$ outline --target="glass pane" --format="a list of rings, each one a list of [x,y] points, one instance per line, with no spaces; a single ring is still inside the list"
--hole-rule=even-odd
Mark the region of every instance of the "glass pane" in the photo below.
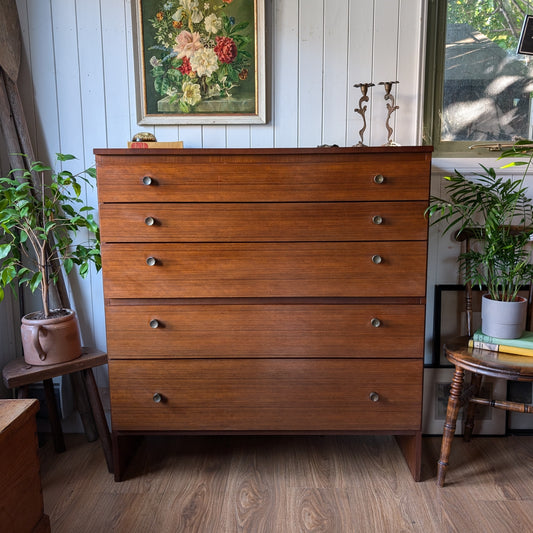
[[[533,79],[533,56],[515,54],[525,16],[533,11],[533,1],[511,0],[449,0],[447,10],[443,103],[441,141],[512,141],[514,137],[532,138],[531,126]]]

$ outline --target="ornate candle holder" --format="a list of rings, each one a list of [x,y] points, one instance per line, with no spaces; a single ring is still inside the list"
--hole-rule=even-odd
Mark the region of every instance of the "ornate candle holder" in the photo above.
[[[359,147],[367,146],[363,142],[363,138],[365,130],[367,125],[366,120],[365,113],[367,109],[367,106],[362,104],[369,101],[369,98],[367,94],[369,88],[374,86],[375,84],[369,82],[367,83],[362,83],[354,85],[355,88],[360,88],[362,96],[359,100],[359,108],[355,108],[354,111],[360,114],[363,120],[363,126],[360,131],[359,129],[360,141],[354,146]]]
[[[400,108],[395,104],[395,100],[393,95],[391,94],[392,86],[399,83],[398,81],[389,81],[387,82],[379,82],[379,85],[384,85],[385,90],[385,94],[384,99],[390,101],[386,105],[388,112],[386,120],[386,128],[388,132],[387,143],[384,144],[384,146],[399,146],[397,142],[392,141],[391,138],[393,133],[393,129],[390,125],[390,118],[393,112]]]

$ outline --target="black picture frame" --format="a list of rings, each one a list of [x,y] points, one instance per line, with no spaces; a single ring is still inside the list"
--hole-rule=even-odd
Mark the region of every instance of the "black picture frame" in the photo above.
[[[533,55],[533,15],[526,15],[522,28],[520,38],[518,44],[517,50],[517,54]]]
[[[447,367],[451,366],[444,356],[443,350],[443,346],[450,337],[456,337],[466,334],[466,320],[464,313],[465,286],[461,284],[435,284],[434,301],[433,330],[433,345],[431,363],[426,366],[437,367]],[[473,299],[477,299],[474,293],[481,294],[479,287],[473,287]],[[480,325],[474,320],[474,330]],[[449,313],[451,305],[456,312],[454,313]],[[443,323],[444,316],[448,317],[447,323]],[[450,324],[450,317],[454,318],[454,324]],[[473,305],[475,312],[477,306]]]
[[[435,284],[434,301],[433,330],[433,344],[431,361],[424,366],[433,367],[451,367],[444,354],[443,346],[449,340],[456,337],[467,335],[466,326],[465,295],[466,287],[461,284]],[[472,331],[474,332],[481,327],[481,297],[486,291],[486,287],[472,286],[472,306],[473,316]],[[529,285],[521,286],[519,294],[527,298],[529,290]]]

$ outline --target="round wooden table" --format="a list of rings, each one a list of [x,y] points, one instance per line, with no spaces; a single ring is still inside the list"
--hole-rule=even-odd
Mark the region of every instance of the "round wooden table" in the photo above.
[[[514,381],[533,382],[533,357],[522,356],[469,347],[467,337],[448,343],[444,348],[447,359],[455,366],[455,370],[451,386],[443,432],[440,457],[438,463],[437,485],[442,487],[444,484],[452,442],[455,432],[457,418],[460,407],[466,405],[464,439],[468,441],[472,435],[475,404],[487,405],[512,411],[529,413],[533,413],[533,406],[504,400],[477,398],[482,378],[486,376]],[[464,389],[464,380],[465,372],[471,372],[472,380],[468,388]]]

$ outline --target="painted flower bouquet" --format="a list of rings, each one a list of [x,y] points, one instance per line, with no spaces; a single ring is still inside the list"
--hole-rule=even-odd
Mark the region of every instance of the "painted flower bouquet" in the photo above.
[[[229,4],[244,2],[247,6],[254,3],[247,0],[164,0],[156,3],[156,13],[148,20],[154,29],[153,44],[147,48],[155,53],[150,58],[155,91],[171,103],[178,106],[179,112],[191,113],[200,102],[215,98],[232,96],[232,91],[244,84],[250,84],[252,93],[254,80],[248,75],[250,67],[253,63],[253,28],[249,28],[250,21],[237,21],[235,16],[227,15]],[[233,8],[234,14],[239,12]]]

